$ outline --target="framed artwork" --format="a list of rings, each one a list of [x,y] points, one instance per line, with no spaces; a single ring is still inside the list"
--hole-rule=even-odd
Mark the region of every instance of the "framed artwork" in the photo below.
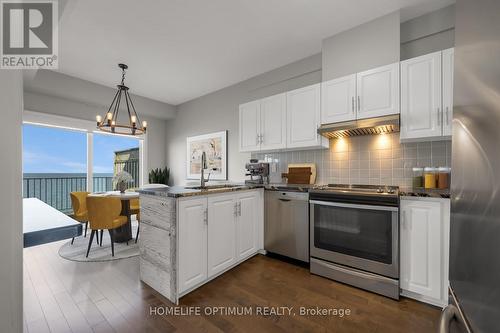
[[[210,180],[227,180],[227,131],[219,132],[196,136],[191,137],[187,137],[187,169],[186,171],[187,179],[200,179],[201,175],[201,161],[202,153],[205,152],[207,159],[207,168],[205,171],[205,178],[208,177],[208,173],[210,173]]]

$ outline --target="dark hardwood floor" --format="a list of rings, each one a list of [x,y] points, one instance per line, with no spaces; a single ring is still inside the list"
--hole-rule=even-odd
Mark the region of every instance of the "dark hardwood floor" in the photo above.
[[[139,258],[133,258],[103,263],[77,263],[60,258],[57,252],[64,241],[30,248],[24,250],[24,304],[25,332],[237,332],[436,332],[439,313],[439,309],[407,299],[396,301],[310,274],[307,269],[260,255],[253,258],[182,298],[179,304],[183,311],[199,308],[203,315],[160,315],[163,310],[175,306],[139,280]],[[342,317],[332,315],[320,316],[300,316],[300,307],[349,309],[351,313]],[[241,316],[228,314],[204,315],[204,311],[216,311],[217,307],[237,307],[233,309],[252,309],[252,315]],[[292,314],[256,313],[258,307],[263,312],[265,307],[293,307]],[[150,315],[151,309],[156,309],[157,314]]]

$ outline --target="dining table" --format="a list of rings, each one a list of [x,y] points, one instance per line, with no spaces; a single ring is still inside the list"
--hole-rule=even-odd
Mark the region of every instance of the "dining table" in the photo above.
[[[139,192],[127,192],[129,191],[123,193],[119,191],[107,191],[105,192],[98,192],[89,194],[89,196],[96,196],[115,197],[120,198],[122,205],[122,209],[120,215],[127,217],[127,223],[120,227],[113,229],[114,241],[120,243],[128,242],[129,240],[133,239],[131,222],[130,203],[132,199],[139,199]]]

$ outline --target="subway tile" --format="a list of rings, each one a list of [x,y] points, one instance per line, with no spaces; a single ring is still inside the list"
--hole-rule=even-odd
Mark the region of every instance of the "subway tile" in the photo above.
[[[360,151],[359,155],[359,159],[362,160],[369,160],[370,158],[370,152],[368,151]]]
[[[379,158],[382,159],[387,159],[392,158],[392,150],[390,149],[382,149],[384,150],[379,150]]]
[[[404,166],[404,160],[400,158],[396,159],[393,159],[392,162],[392,168],[403,168]]]
[[[383,178],[392,178],[392,169],[388,169],[386,170],[381,170],[380,173],[380,177]]]
[[[392,169],[392,159],[381,159],[380,162],[380,168],[383,169]]]
[[[359,174],[360,178],[364,178],[368,179],[370,175],[369,172],[371,171],[368,169],[359,169]]]
[[[380,178],[380,169],[370,169],[369,172],[369,177],[372,178],[376,178],[374,177]]]
[[[403,155],[402,150],[401,148],[397,148],[392,150],[392,158],[401,158]]]
[[[417,149],[416,147],[414,148],[405,148],[404,153],[404,158],[417,158]]]
[[[359,169],[360,167],[360,161],[358,160],[350,160],[349,163],[349,167],[352,169]]]
[[[366,159],[367,160],[361,160],[359,161],[359,165],[360,169],[369,169],[370,167],[370,160]]]
[[[369,162],[369,168],[372,169],[380,169],[380,160],[378,159],[371,159]]]
[[[380,185],[380,178],[370,178],[369,181],[369,185]]]
[[[341,161],[340,162],[340,168],[343,169],[348,169],[349,167],[349,160],[343,160]]]
[[[400,168],[394,168],[396,169],[392,169],[392,177],[395,178],[403,178],[404,176],[404,169]]]

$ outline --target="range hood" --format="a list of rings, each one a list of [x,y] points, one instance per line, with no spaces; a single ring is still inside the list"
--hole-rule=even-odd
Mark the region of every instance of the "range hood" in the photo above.
[[[321,125],[318,130],[318,134],[330,139],[333,138],[339,138],[366,135],[373,135],[377,134],[399,132],[400,126],[399,115],[391,115],[374,118],[362,119],[358,120],[335,123]]]

